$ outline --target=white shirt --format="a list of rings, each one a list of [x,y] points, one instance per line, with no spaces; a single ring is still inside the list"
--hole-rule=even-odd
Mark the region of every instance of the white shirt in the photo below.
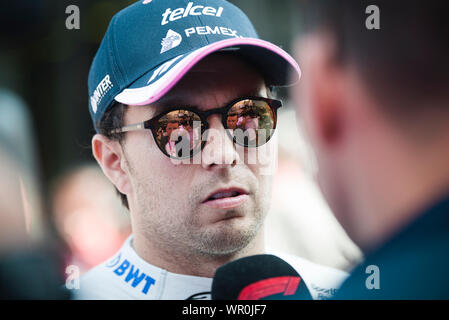
[[[138,256],[131,244],[133,238],[132,234],[124,243],[121,249],[111,258],[87,272],[80,280],[80,288],[73,291],[75,299],[96,300],[125,300],[129,299],[146,300],[171,300],[198,299],[210,299],[212,278],[176,274],[152,265]],[[287,254],[281,254],[268,252],[281,258],[293,266],[300,275],[311,293],[313,299],[326,299],[332,296],[338,287],[348,275],[346,272],[316,264],[299,257]]]

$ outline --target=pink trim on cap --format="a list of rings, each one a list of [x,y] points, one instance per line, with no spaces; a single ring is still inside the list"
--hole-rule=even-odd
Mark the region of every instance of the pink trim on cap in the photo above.
[[[129,88],[124,90],[114,98],[116,101],[130,105],[146,105],[158,100],[163,96],[194,66],[202,59],[206,56],[218,50],[228,47],[240,45],[249,45],[261,47],[271,51],[277,54],[288,62],[295,71],[297,75],[297,79],[293,79],[293,84],[297,82],[301,76],[301,71],[295,60],[286,52],[282,49],[266,41],[252,38],[238,38],[219,41],[197,50],[188,55],[181,60],[170,70],[156,82],[147,86],[139,88]]]

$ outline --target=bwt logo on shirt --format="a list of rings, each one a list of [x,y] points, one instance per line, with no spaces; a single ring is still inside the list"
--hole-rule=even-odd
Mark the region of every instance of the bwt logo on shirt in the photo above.
[[[142,293],[147,294],[151,286],[155,283],[155,279],[148,275],[142,272],[132,264],[125,258],[122,263],[116,268],[113,271],[116,275],[120,277],[124,276],[123,280],[128,283],[134,288],[138,287],[142,282],[141,291]],[[114,267],[118,263],[116,262],[108,267]]]
[[[186,8],[177,8],[172,11],[171,8],[167,8],[165,12],[162,15],[163,18],[160,25],[165,25],[170,22],[184,18],[188,16],[194,16],[207,15],[212,16],[221,17],[223,11],[223,7],[220,7],[217,9],[209,6],[195,5],[195,7],[193,2],[189,2]]]

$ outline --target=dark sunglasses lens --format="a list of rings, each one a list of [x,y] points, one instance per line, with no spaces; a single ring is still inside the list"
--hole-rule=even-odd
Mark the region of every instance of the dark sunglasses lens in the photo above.
[[[255,147],[260,146],[267,142],[271,137],[274,131],[275,123],[275,114],[267,101],[261,100],[246,99],[238,102],[232,106],[228,112],[226,119],[227,127],[232,135],[235,142],[240,145],[248,147]]]
[[[156,129],[156,140],[161,150],[167,155],[176,159],[183,159],[191,157],[201,150],[201,135],[203,130],[203,126],[200,116],[191,111],[182,109],[169,112],[158,119],[158,125]]]

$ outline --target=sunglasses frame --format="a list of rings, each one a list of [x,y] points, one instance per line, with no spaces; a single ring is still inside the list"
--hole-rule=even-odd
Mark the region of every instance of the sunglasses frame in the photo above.
[[[144,130],[151,130],[155,142],[163,154],[170,158],[174,156],[169,155],[157,141],[157,131],[160,127],[158,123],[159,119],[171,112],[177,110],[183,110],[192,112],[199,116],[202,124],[201,131],[201,135],[210,127],[207,118],[214,114],[220,114],[223,125],[231,139],[236,143],[246,148],[250,148],[254,146],[246,146],[239,143],[230,135],[227,125],[227,116],[230,109],[239,102],[246,100],[254,100],[263,101],[267,103],[273,113],[273,120],[274,122],[272,130],[276,130],[277,120],[277,111],[282,105],[282,101],[280,100],[262,97],[250,96],[247,96],[238,98],[231,101],[224,106],[205,111],[201,111],[194,107],[183,107],[181,106],[168,109],[156,116],[152,118],[139,123],[132,124],[117,128],[110,131],[111,134],[123,133],[131,131]],[[184,159],[191,158],[198,152],[203,149],[207,141],[202,141],[200,149],[196,152],[191,151],[189,156],[181,157],[175,157],[173,158],[181,160]],[[272,135],[271,134],[264,144],[271,139]],[[254,147],[262,146],[262,144]]]

